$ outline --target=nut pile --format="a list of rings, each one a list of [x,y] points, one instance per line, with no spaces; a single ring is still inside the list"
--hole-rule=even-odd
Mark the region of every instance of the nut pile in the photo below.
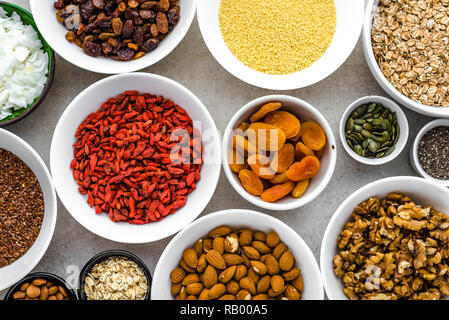
[[[249,118],[249,122],[242,122],[234,133],[233,140],[233,147],[228,156],[228,160],[231,171],[237,174],[245,190],[252,195],[259,196],[266,202],[275,202],[291,194],[295,199],[303,196],[309,185],[310,179],[317,175],[320,169],[320,160],[326,144],[326,135],[322,127],[315,122],[307,121],[300,122],[297,116],[285,110],[279,110],[284,106],[279,102],[271,102],[261,106],[258,111]]]
[[[64,286],[43,278],[37,278],[29,282],[25,282],[20,286],[19,290],[13,293],[13,299],[16,300],[70,300],[67,290]]]
[[[432,106],[449,106],[449,53],[447,49],[449,34],[449,0],[409,0],[405,1],[385,0],[380,0],[377,11],[374,16],[372,31],[372,45],[375,57],[383,74],[390,83],[400,92],[415,101]]]
[[[147,278],[144,272],[137,263],[125,257],[118,256],[116,257],[111,257],[95,265],[85,279],[84,284],[84,291],[88,300],[144,300],[149,290]]]
[[[407,196],[400,194],[390,194],[384,199],[373,197],[363,202],[354,209],[351,221],[346,224],[337,241],[338,253],[333,260],[335,274],[343,281],[345,294],[349,299],[383,300],[409,299],[418,300],[437,300],[449,295],[449,219],[447,215],[436,210],[429,205],[423,207],[417,205]]]
[[[273,231],[267,233],[245,229],[233,230],[227,226],[220,226],[209,232],[208,236],[195,242],[193,247],[185,249],[179,262],[179,266],[172,271],[170,277],[172,282],[171,293],[178,300],[267,300],[271,299],[294,300],[300,300],[304,287],[301,270],[295,267],[295,259],[291,251],[280,239],[277,233]]]
[[[103,56],[123,61],[140,58],[146,54],[156,49],[160,43],[177,24],[180,18],[180,8],[177,0],[142,1],[137,0],[58,0],[53,5],[58,10],[57,19],[69,30],[66,35],[66,39],[80,46],[87,55],[94,57]]]

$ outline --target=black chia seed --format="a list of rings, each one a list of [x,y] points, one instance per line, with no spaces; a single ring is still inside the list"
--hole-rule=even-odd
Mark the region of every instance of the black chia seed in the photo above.
[[[449,126],[440,126],[432,129],[423,135],[418,145],[418,159],[421,166],[426,173],[435,178],[441,180],[449,180]]]

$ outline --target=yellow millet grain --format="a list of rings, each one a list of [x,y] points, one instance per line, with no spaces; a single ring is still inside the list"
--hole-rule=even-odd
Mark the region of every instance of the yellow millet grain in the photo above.
[[[268,74],[288,74],[300,71],[310,66],[323,55],[331,43],[336,27],[336,10],[334,0],[221,0],[219,12],[219,19],[220,27],[224,41],[235,57],[250,68]]]

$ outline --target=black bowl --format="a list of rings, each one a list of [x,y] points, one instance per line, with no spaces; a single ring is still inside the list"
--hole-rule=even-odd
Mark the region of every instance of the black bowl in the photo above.
[[[67,291],[70,300],[78,300],[77,294],[74,289],[69,286],[64,279],[54,274],[49,273],[45,272],[37,272],[29,274],[20,281],[11,287],[7,292],[4,299],[7,300],[14,300],[13,294],[20,289],[21,285],[26,282],[30,282],[37,278],[42,278],[50,281],[56,284],[63,286]]]
[[[150,300],[151,289],[152,277],[150,272],[148,268],[145,264],[140,258],[133,254],[127,251],[121,250],[108,250],[100,253],[96,255],[88,261],[81,271],[79,280],[79,284],[78,295],[80,300],[88,300],[84,291],[84,284],[86,276],[90,273],[93,267],[97,264],[111,257],[120,256],[127,258],[135,262],[142,270],[147,278],[148,290],[145,297],[145,300]]]

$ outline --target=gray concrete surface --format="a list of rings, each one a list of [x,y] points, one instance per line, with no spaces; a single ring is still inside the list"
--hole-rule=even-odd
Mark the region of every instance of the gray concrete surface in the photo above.
[[[321,241],[328,222],[340,203],[353,192],[364,185],[385,177],[400,175],[415,175],[408,161],[410,144],[421,127],[432,119],[417,114],[404,108],[410,127],[410,135],[407,147],[399,157],[389,164],[379,167],[372,167],[360,164],[347,155],[340,143],[338,133],[339,120],[345,108],[357,98],[368,95],[386,95],[371,75],[363,55],[361,41],[343,66],[328,78],[315,85],[303,89],[280,92],[256,88],[237,79],[222,68],[210,54],[202,39],[196,18],[187,35],[177,48],[161,62],[141,71],[159,74],[175,80],[184,85],[195,93],[208,108],[218,128],[222,132],[233,114],[248,101],[267,94],[283,93],[304,99],[319,109],[329,121],[337,140],[338,154],[337,166],[333,177],[325,191],[312,203],[296,210],[281,212],[272,212],[258,208],[245,200],[236,193],[222,173],[215,193],[202,215],[225,209],[235,208],[252,209],[271,215],[283,221],[293,228],[305,241],[310,247],[318,262]],[[101,251],[111,249],[122,249],[131,251],[143,259],[153,273],[160,256],[171,238],[148,244],[134,245],[120,244],[103,239],[88,231],[75,221],[60,202],[58,202],[58,221],[53,239],[46,253],[34,271],[47,271],[66,277],[67,266],[74,265],[80,268],[95,254]],[[48,166],[49,154],[52,135],[58,119],[71,100],[83,89],[106,76],[85,71],[57,57],[54,83],[46,99],[36,111],[26,119],[6,128],[24,139],[36,149]],[[29,9],[29,2],[25,0],[9,1]]]

